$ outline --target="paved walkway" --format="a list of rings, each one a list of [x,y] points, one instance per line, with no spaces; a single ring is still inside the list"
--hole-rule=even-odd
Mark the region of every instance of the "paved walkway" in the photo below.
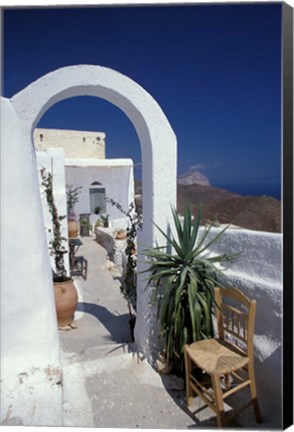
[[[140,361],[133,349],[128,321],[129,317],[126,302],[121,294],[119,281],[106,266],[106,251],[91,237],[85,237],[78,253],[88,258],[88,276],[86,281],[80,276],[74,278],[79,292],[78,310],[75,315],[76,329],[68,331],[59,331],[64,375],[64,426],[128,428],[151,428],[184,429],[195,426],[195,421],[186,409],[184,404],[183,393],[179,391],[167,390],[161,378],[146,361]]]
[[[177,389],[178,383],[173,376],[164,376],[157,374],[146,361],[140,361],[131,342],[131,337],[128,322],[129,317],[126,302],[121,294],[119,281],[106,266],[106,251],[91,237],[85,237],[78,253],[88,258],[88,277],[85,282],[80,276],[74,278],[79,292],[78,310],[75,315],[76,329],[68,331],[60,331],[61,358],[63,366],[64,380],[63,386],[64,396],[64,425],[75,427],[92,427],[165,429],[214,428],[216,425],[213,413],[209,408],[201,409],[202,404],[197,397],[191,409],[186,409],[184,391]],[[242,425],[256,427],[251,415],[251,424]]]

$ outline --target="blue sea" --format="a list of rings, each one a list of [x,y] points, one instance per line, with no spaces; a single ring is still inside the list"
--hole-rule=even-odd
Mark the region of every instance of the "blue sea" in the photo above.
[[[237,193],[244,196],[244,195],[259,196],[265,195],[271,197],[281,200],[281,185],[279,182],[271,183],[254,183],[254,182],[238,184],[239,183],[220,183],[214,182],[216,183],[210,184],[214,187],[225,189],[231,192]]]

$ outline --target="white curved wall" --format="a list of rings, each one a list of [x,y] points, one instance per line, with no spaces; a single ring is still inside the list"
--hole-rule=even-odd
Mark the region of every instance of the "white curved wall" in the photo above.
[[[148,246],[154,243],[155,238],[153,221],[165,228],[171,217],[170,205],[176,206],[176,138],[163,112],[151,96],[137,84],[128,78],[112,70],[98,66],[80,65],[60,69],[46,75],[33,83],[9,100],[2,98],[1,122],[2,168],[2,222],[1,220],[3,269],[2,276],[1,332],[2,378],[2,388],[7,397],[2,397],[1,416],[12,415],[17,416],[17,408],[14,413],[9,412],[9,395],[19,383],[23,373],[30,377],[29,367],[41,371],[59,370],[59,347],[50,262],[48,254],[38,182],[37,164],[33,141],[33,135],[35,127],[42,115],[54,104],[69,97],[86,95],[97,96],[105,99],[119,107],[131,120],[139,136],[142,154],[144,228],[141,234],[139,245]],[[140,349],[148,351],[150,329],[143,314],[149,298],[148,292],[144,292],[140,284],[138,295],[137,343]],[[50,409],[43,406],[43,422],[47,424],[60,424],[60,406],[57,401],[61,396],[60,386],[55,394],[48,397],[57,414],[52,418]],[[25,420],[26,424],[38,424],[37,416],[32,422]],[[34,401],[38,414],[38,402]],[[43,394],[47,395],[47,391],[44,386]],[[53,388],[50,381],[48,389]]]
[[[176,205],[176,162],[177,152],[175,136],[162,110],[153,98],[139,85],[125,76],[113,70],[101,66],[85,65],[79,65],[59,69],[44,76],[31,84],[12,98],[12,103],[21,121],[24,134],[23,139],[30,139],[36,125],[44,113],[54,104],[69,97],[86,95],[95,96],[105,99],[117,106],[127,115],[132,122],[138,134],[140,140],[142,156],[143,197],[144,229],[142,236],[143,242],[152,244],[154,240],[154,228],[152,221],[156,222],[163,227],[167,226],[167,220],[171,219],[170,205]],[[163,182],[166,177],[169,181]]]
[[[60,378],[59,345],[51,270],[47,248],[43,217],[40,199],[35,157],[31,144],[23,138],[23,132],[18,116],[9,100],[1,98],[1,252],[1,403],[1,420],[5,420],[8,415],[12,418],[20,418],[29,424],[40,424],[41,416],[47,425],[61,424],[61,388],[55,384]],[[26,411],[26,405],[35,404],[34,416]],[[45,399],[51,400],[46,409],[39,398],[41,393]],[[14,395],[19,395],[17,401],[10,407]],[[50,373],[53,381],[47,377]]]
[[[177,157],[176,138],[162,110],[153,98],[141,87],[137,83],[115,71],[104,67],[89,65],[79,65],[59,69],[44,76],[31,84],[12,98],[11,102],[19,118],[22,129],[22,139],[26,146],[33,147],[32,136],[36,125],[43,114],[54,104],[69,97],[87,95],[100,97],[107,100],[120,108],[131,120],[137,132],[141,144],[142,164],[143,206],[143,229],[138,239],[138,248],[150,246],[155,243],[155,232],[153,222],[165,229],[172,217],[170,207],[176,205],[176,161]],[[150,299],[148,290],[144,290],[145,282],[139,278],[138,286],[137,307],[138,318],[136,324],[135,335],[138,348],[146,353],[149,349],[150,343],[150,327],[144,315]],[[157,241],[164,246],[166,240],[158,234]],[[139,263],[139,272],[142,268]]]

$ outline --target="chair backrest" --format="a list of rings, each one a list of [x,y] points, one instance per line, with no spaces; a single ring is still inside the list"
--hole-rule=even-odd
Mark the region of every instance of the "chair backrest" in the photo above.
[[[251,357],[253,354],[253,344],[254,326],[256,311],[256,300],[249,300],[238,288],[225,288],[215,287],[216,313],[219,339],[224,340],[228,334],[239,341],[246,346],[246,354]],[[234,306],[231,305],[224,302],[224,297],[234,302]],[[235,308],[235,303],[239,304]]]

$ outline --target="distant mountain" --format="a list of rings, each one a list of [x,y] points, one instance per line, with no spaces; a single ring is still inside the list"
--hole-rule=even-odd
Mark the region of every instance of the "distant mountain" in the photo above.
[[[244,196],[222,189],[209,186],[205,186],[197,184],[185,185],[178,183],[177,190],[177,209],[180,214],[183,214],[185,204],[189,203],[195,213],[201,204],[203,211],[202,223],[212,222],[216,225],[223,223],[227,223],[254,230],[281,233],[281,202],[275,198],[267,196]],[[140,180],[135,182],[136,192],[136,202],[138,210],[142,211],[142,189]]]
[[[208,178],[198,171],[196,170],[187,170],[189,171],[179,177],[178,182],[179,184],[186,185],[198,184],[204,186],[210,186],[210,182],[209,182]]]
[[[186,186],[178,184],[177,193],[177,210],[182,213],[186,203],[189,203],[195,213],[201,204],[203,211],[203,218],[202,222],[229,223],[242,227],[255,230],[273,232],[281,232],[281,202],[275,198],[267,196],[244,196],[222,189],[209,186],[191,185]]]

